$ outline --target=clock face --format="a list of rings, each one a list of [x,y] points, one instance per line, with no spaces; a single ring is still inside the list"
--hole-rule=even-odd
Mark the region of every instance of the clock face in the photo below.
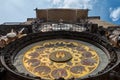
[[[101,68],[98,66],[101,65],[101,59],[99,55],[99,52],[98,48],[91,47],[94,45],[88,45],[86,44],[88,43],[75,40],[59,39],[54,39],[56,40],[52,40],[40,41],[40,42],[35,44],[31,46],[31,45],[29,46],[18,54],[19,57],[16,57],[15,60],[14,64],[17,68],[18,69],[22,72],[26,72],[34,76],[40,77],[44,79],[57,79],[61,77],[65,79],[69,79],[74,77],[75,78],[80,78],[88,75],[92,73],[93,75],[93,72],[97,73],[96,70],[97,68]],[[22,65],[20,65],[18,67],[18,63]],[[101,66],[104,67],[105,65],[105,64]],[[105,57],[103,55],[103,58],[107,58]],[[100,52],[100,53],[104,53],[102,52]],[[98,69],[97,71],[99,71]]]

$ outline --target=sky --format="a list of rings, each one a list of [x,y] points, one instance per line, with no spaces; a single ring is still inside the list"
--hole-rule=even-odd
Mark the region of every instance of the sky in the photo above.
[[[36,16],[34,9],[36,8],[40,9],[53,8],[68,8],[77,9],[75,8],[80,9],[90,9],[89,14],[89,16],[100,16],[102,20],[113,23],[114,24],[120,25],[120,0],[0,0],[0,24],[4,23],[5,22],[22,22],[26,21],[27,18],[35,18]]]

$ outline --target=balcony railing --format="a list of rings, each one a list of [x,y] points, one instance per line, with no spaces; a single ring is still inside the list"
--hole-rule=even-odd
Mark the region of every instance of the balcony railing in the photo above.
[[[43,32],[56,31],[69,31],[82,32],[88,30],[88,27],[92,26],[90,25],[92,24],[80,24],[82,23],[76,24],[62,23],[42,23],[40,24],[33,24],[33,25],[32,29],[33,27],[33,32]]]

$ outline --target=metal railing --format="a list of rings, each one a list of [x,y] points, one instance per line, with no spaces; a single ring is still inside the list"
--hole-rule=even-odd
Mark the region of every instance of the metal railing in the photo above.
[[[32,28],[34,33],[37,32],[43,32],[56,31],[69,31],[82,32],[88,30],[88,27],[92,26],[89,24],[82,24],[78,23],[80,24],[76,24],[62,23],[42,23],[40,24],[33,24]]]

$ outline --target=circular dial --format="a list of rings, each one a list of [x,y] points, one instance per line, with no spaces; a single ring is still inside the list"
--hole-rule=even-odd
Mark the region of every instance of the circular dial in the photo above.
[[[94,71],[98,66],[100,61],[97,52],[88,46],[77,41],[63,40],[52,40],[48,41],[44,41],[42,42],[38,45],[34,46],[25,53],[23,57],[23,63],[25,68],[31,73],[36,76],[46,79],[57,79],[61,77],[68,79],[73,77],[75,78],[79,78],[87,75]]]

